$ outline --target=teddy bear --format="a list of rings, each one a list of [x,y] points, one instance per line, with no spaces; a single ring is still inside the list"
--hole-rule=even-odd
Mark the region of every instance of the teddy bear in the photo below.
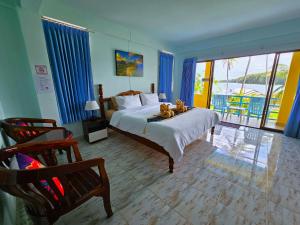
[[[164,118],[170,118],[174,116],[175,115],[174,111],[170,110],[169,105],[165,104],[161,104],[160,107],[160,116]]]
[[[176,101],[176,111],[181,112],[186,112],[187,111],[187,107],[185,105],[184,107],[184,102],[178,99]]]

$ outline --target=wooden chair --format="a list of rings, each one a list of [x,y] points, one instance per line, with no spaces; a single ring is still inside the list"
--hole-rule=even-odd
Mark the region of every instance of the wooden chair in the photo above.
[[[85,202],[95,196],[102,196],[105,209],[108,217],[112,216],[112,212],[110,202],[110,190],[108,177],[105,170],[104,163],[104,159],[98,158],[83,161],[79,152],[76,140],[68,140],[66,141],[54,141],[43,143],[36,143],[32,144],[26,143],[13,146],[0,151],[0,189],[24,200],[27,213],[35,224],[53,224],[61,216],[67,213]],[[10,159],[17,153],[22,153],[30,156],[40,161],[46,166],[45,168],[26,170],[20,170],[10,169],[8,166]],[[52,165],[51,160],[48,161],[48,151],[55,151],[55,149],[63,149],[68,148],[72,149],[75,157],[75,162],[68,158],[69,163],[61,165]],[[41,185],[41,180],[46,180],[49,185],[55,193],[56,198]],[[51,178],[56,177],[60,180],[64,190],[64,195],[59,190]],[[94,171],[92,167],[98,167],[99,174]]]
[[[0,121],[0,127],[2,127],[7,136],[8,136],[13,139],[16,143],[23,143],[29,141],[43,133],[47,132],[54,129],[60,129],[67,130],[63,127],[57,127],[56,122],[55,120],[49,119],[27,118],[9,118]],[[70,138],[72,137],[72,133],[68,130]]]

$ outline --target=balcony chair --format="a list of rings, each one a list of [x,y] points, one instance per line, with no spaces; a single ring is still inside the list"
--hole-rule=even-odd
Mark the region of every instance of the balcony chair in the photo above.
[[[222,112],[221,113],[223,119],[225,112],[227,112],[228,108],[227,95],[213,95],[212,103],[214,107],[214,111]]]
[[[247,119],[247,125],[249,122],[250,117],[256,117],[258,121],[262,116],[265,102],[265,98],[259,97],[251,97],[248,108]]]
[[[21,198],[24,202],[25,208],[29,216],[32,220],[34,224],[52,224],[56,221],[63,215],[69,212],[82,204],[94,196],[100,196],[103,198],[104,206],[108,217],[112,216],[112,212],[110,202],[110,190],[108,177],[105,170],[104,163],[104,159],[98,158],[83,161],[79,152],[76,140],[68,140],[66,141],[57,141],[34,143],[28,143],[20,144],[4,149],[0,150],[0,189],[14,196]],[[25,154],[44,164],[45,168],[29,169],[11,169],[9,164],[13,164],[11,159],[15,155],[21,155],[16,153]],[[48,151],[54,151],[65,148],[69,148],[73,150],[75,161],[68,159],[69,163],[58,165],[51,165],[46,156]],[[53,178],[57,178],[63,188],[63,192],[58,187]],[[91,167],[97,167],[99,172],[97,174]],[[50,190],[45,188],[45,182],[50,187]]]

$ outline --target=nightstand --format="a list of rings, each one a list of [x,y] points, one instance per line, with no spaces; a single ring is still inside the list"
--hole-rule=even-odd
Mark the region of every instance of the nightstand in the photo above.
[[[99,118],[94,119],[86,120],[82,121],[83,131],[85,139],[90,143],[94,143],[94,142],[102,140],[108,137],[107,128],[107,124],[108,124],[106,120]]]

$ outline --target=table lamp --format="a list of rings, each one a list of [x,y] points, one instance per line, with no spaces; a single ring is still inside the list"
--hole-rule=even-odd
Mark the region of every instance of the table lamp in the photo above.
[[[167,99],[166,94],[164,93],[160,93],[159,95],[159,99],[163,101]]]
[[[92,101],[86,101],[85,108],[86,111],[92,111],[99,110],[99,106],[98,103],[94,100]],[[96,119],[96,117],[92,117],[92,119]],[[93,116],[93,113],[92,114]]]

